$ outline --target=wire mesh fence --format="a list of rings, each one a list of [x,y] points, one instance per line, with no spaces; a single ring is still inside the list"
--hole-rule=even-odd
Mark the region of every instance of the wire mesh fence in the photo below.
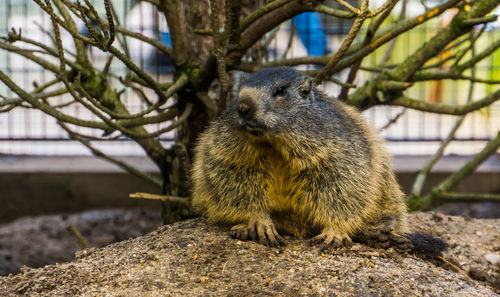
[[[54,119],[40,111],[26,107],[0,113],[0,153],[12,154],[73,155],[90,154],[86,148],[70,140],[66,132],[59,127]],[[420,112],[392,106],[378,106],[363,113],[388,141],[389,149],[395,153],[412,154],[430,154],[446,136],[454,124],[455,117]],[[351,22],[313,13],[308,13],[282,24],[276,32],[268,33],[273,37],[266,57],[271,60],[283,57],[317,56],[336,51],[350,27]],[[0,36],[6,36],[11,28],[22,29],[23,36],[45,44],[52,44],[50,18],[42,12],[34,2],[29,0],[4,0],[0,5]],[[456,135],[456,140],[447,153],[469,154],[478,151],[485,141],[492,138],[500,129],[500,105],[498,102],[468,116]],[[130,0],[113,0],[119,20],[127,29],[149,36],[169,46],[170,40],[166,22],[150,3]],[[54,80],[54,75],[37,64],[0,48],[0,68],[27,91],[33,90],[37,86]],[[407,90],[412,97],[427,101],[458,105],[466,102],[469,86],[468,82],[447,80],[420,83]],[[157,51],[152,46],[128,37],[129,51],[134,62],[161,82],[171,82],[173,69],[169,57]],[[446,21],[449,16],[445,15],[401,36],[394,45],[390,59],[383,62],[388,66],[402,60],[432,36]],[[112,155],[143,155],[142,150],[134,143],[125,138],[119,138],[112,141],[95,141],[96,146]],[[487,79],[500,79],[500,55],[498,51],[478,65],[475,70],[475,75]],[[382,60],[387,47],[382,47],[366,59],[355,83],[361,85],[373,76],[371,68]],[[140,110],[142,103],[137,96],[154,97],[153,93],[146,89],[124,91],[124,103],[132,112]],[[500,37],[499,27],[492,24],[477,44],[478,50],[487,46]],[[95,119],[95,115],[79,104],[70,104],[65,112],[84,119]],[[104,68],[108,55],[96,49],[88,47],[88,51],[93,63]],[[495,89],[495,85],[475,84],[473,98],[481,98]],[[408,1],[408,14],[422,13],[425,8],[420,1]],[[117,79],[126,72],[124,65],[114,59],[110,69]],[[69,56],[74,55],[71,35],[62,33],[62,40]],[[336,96],[340,91],[340,87],[332,83],[327,83],[322,86],[330,96]],[[68,104],[71,100],[67,94],[50,98],[52,104]],[[5,85],[0,85],[0,95],[13,100],[17,97]],[[166,146],[173,139],[175,130],[159,136]],[[99,131],[82,128],[77,129],[88,135],[101,136]],[[346,79],[347,70],[338,74],[337,79]],[[86,27],[83,23],[78,26],[81,33],[85,33]],[[393,20],[397,19],[399,7],[394,10]],[[97,9],[104,4],[100,1],[94,1]],[[315,69],[315,66],[303,66],[302,70]],[[169,123],[162,123],[150,128],[158,128]],[[26,49],[35,49],[29,45],[21,45]],[[446,59],[445,53],[439,58]]]

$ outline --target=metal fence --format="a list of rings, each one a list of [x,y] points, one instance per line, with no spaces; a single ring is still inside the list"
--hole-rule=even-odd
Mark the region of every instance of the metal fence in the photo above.
[[[89,154],[86,148],[70,140],[65,132],[49,117],[35,109],[16,108],[8,113],[0,113],[0,154],[13,154],[72,155]],[[380,132],[388,141],[389,149],[395,153],[412,154],[430,154],[447,135],[455,120],[455,116],[444,116],[408,110],[399,107],[379,106],[363,113],[375,127],[380,128],[397,118],[396,122]],[[269,55],[271,59],[284,56],[295,57],[335,52],[351,22],[310,14],[301,16],[281,25],[271,45]],[[32,0],[5,0],[0,3],[0,36],[6,36],[10,28],[22,28],[23,36],[50,44],[50,37],[45,33],[51,30],[50,20]],[[456,136],[456,142],[448,149],[448,153],[470,154],[476,151],[500,129],[500,103],[468,115]],[[168,44],[170,40],[166,23],[149,3],[126,0],[113,0],[121,22],[130,30],[140,32]],[[26,90],[34,90],[34,82],[41,84],[53,79],[53,75],[32,62],[0,49],[0,69],[5,72]],[[417,84],[408,91],[411,97],[450,104],[464,104],[469,85],[462,81],[442,81]],[[168,57],[162,55],[146,44],[133,39],[128,39],[132,57],[137,64],[163,82],[170,81],[172,68]],[[436,31],[443,19],[437,19],[398,38],[390,63],[399,61],[413,51]],[[122,139],[117,141],[100,141],[96,146],[113,155],[143,155],[142,150],[132,141]],[[477,77],[500,79],[500,53],[496,53],[491,57],[481,62],[476,69]],[[500,38],[500,30],[492,25],[478,44],[478,50],[485,47],[494,40]],[[76,116],[92,119],[92,115],[85,109],[76,105],[64,110]],[[476,84],[473,98],[480,98],[492,91],[495,87]],[[103,66],[107,58],[105,54],[95,49],[89,49],[93,62]],[[133,110],[140,107],[136,95],[128,91],[125,95],[125,104]],[[369,66],[376,65],[383,55],[383,49],[371,55],[364,65]],[[423,6],[417,1],[409,1],[409,14],[423,13]],[[340,91],[339,86],[329,83],[323,86],[329,95],[335,96]],[[371,73],[362,71],[355,82],[361,84],[372,77]],[[126,73],[123,65],[114,61],[111,67],[114,73]],[[9,98],[16,97],[6,86],[0,85],[0,94]],[[71,37],[63,34],[63,42],[71,51]],[[167,144],[174,136],[173,132],[160,137]],[[345,79],[347,72],[338,74],[338,79]],[[102,8],[102,1],[95,1],[97,9]],[[64,103],[66,98],[61,95],[57,102]],[[86,27],[81,24],[81,33]],[[97,131],[84,131],[88,133],[97,133]],[[290,41],[293,45],[287,50]]]

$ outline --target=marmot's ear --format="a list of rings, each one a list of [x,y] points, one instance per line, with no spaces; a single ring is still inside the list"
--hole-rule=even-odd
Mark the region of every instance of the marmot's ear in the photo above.
[[[311,78],[307,77],[302,81],[302,82],[299,88],[300,93],[301,95],[304,99],[308,99],[313,87],[313,82]]]

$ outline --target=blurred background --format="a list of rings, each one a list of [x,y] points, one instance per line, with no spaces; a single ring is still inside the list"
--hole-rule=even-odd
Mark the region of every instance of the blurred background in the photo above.
[[[39,110],[16,109],[11,112],[0,114],[0,153],[55,156],[70,155],[90,155],[89,151],[78,143],[71,142],[65,131]],[[352,20],[341,19],[317,13],[305,13],[281,25],[271,46],[268,59],[273,60],[277,57],[321,56],[336,50],[352,24]],[[388,142],[388,148],[393,154],[427,155],[432,154],[454,125],[455,116],[439,115],[406,110],[395,123],[380,132]],[[22,29],[23,36],[44,43],[52,42],[44,31],[51,31],[50,17],[43,13],[35,2],[27,0],[4,0],[0,6],[0,34],[5,37],[11,28]],[[468,115],[457,134],[454,143],[447,148],[447,153],[464,155],[476,153],[488,139],[495,135],[500,128],[500,102]],[[114,0],[114,5],[122,23],[130,30],[158,39],[166,45],[170,45],[169,31],[166,22],[150,3],[130,0]],[[451,104],[465,103],[469,86],[466,81],[446,81],[423,83],[410,89],[409,96],[423,100]],[[0,50],[0,68],[27,90],[34,89],[33,82],[45,83],[51,75],[40,66],[17,55]],[[136,63],[162,81],[170,81],[173,68],[168,57],[150,45],[135,39],[129,39],[130,54]],[[400,61],[432,36],[438,27],[446,25],[453,15],[448,12],[402,35],[397,42],[387,65]],[[363,113],[376,128],[382,128],[403,111],[403,107],[382,107],[378,106]],[[141,149],[131,141],[123,140],[97,145],[112,155],[143,156]],[[488,79],[500,79],[500,51],[481,62],[476,69],[477,76]],[[489,24],[484,35],[477,44],[478,51],[500,36],[500,21]],[[434,6],[441,1],[410,1],[406,10],[407,17],[413,17],[423,13],[426,6]],[[472,98],[480,98],[494,90],[495,85],[477,84]],[[363,66],[368,67],[378,64],[383,58],[384,46],[368,58]],[[89,50],[94,63],[105,65],[107,55],[94,48]],[[340,92],[340,86],[328,82],[324,87],[330,95],[335,96]],[[111,68],[114,73],[126,73],[123,64],[115,61]],[[140,102],[132,91],[126,98],[128,107]],[[63,45],[72,50],[72,38],[63,32]],[[362,71],[356,82],[361,84],[371,76],[369,72]],[[84,117],[86,111],[75,106],[70,107],[73,114]],[[13,93],[2,84],[0,94],[13,98]],[[400,3],[389,18],[399,18]],[[102,1],[94,1],[97,11],[104,10]],[[171,141],[173,134],[162,135],[162,141]],[[374,8],[380,6],[384,1],[369,1]],[[80,32],[87,32],[85,25],[80,23]],[[327,1],[329,6],[336,7],[335,1]],[[338,79],[344,79],[347,73],[338,74]],[[290,41],[293,45],[288,49]]]
[[[159,193],[159,189],[92,155],[90,151],[79,143],[71,140],[55,121],[38,110],[26,108],[16,108],[9,112],[0,113],[0,211],[0,223],[6,223],[23,216],[78,212],[84,210],[123,207],[139,207],[147,209],[159,209],[156,201],[141,201],[128,198],[128,194],[134,192]],[[362,113],[380,132],[393,156],[398,178],[404,190],[408,193],[417,172],[437,149],[455,123],[456,116],[431,114],[392,106],[377,106]],[[336,51],[352,25],[352,20],[340,19],[317,13],[304,13],[281,25],[275,33],[267,59],[271,61],[277,58],[288,57],[319,56]],[[500,101],[492,105],[467,115],[455,138],[445,151],[445,156],[434,168],[423,191],[435,185],[451,173],[459,169],[470,156],[480,151],[487,141],[495,137],[500,128]],[[52,31],[50,18],[32,0],[3,0],[0,4],[0,36],[7,36],[11,28],[22,29],[22,36],[44,43],[52,43],[46,32]],[[114,0],[113,3],[122,26],[158,40],[167,45],[171,43],[167,24],[151,3],[142,1]],[[466,103],[469,83],[465,81],[444,80],[418,84],[407,91],[411,97],[426,101],[456,105]],[[0,49],[0,68],[27,91],[35,89],[35,81],[42,85],[54,77],[40,66],[19,56]],[[130,38],[129,50],[135,63],[159,81],[165,82],[172,81],[173,68],[169,57],[148,44]],[[414,51],[450,20],[454,13],[448,12],[402,35],[394,45],[393,54],[384,64],[397,63]],[[480,193],[500,193],[500,158],[497,153],[481,166],[476,173],[461,183],[457,191]],[[92,142],[95,146],[110,155],[123,159],[146,172],[155,173],[155,167],[136,143],[126,138],[120,138],[113,140]],[[439,210],[454,214],[463,214],[480,217],[500,217],[498,206],[492,203],[450,205]],[[479,63],[476,69],[477,77],[500,81],[500,50]],[[384,59],[385,45],[366,59],[355,83],[362,84],[373,76],[369,69]],[[427,1],[407,0],[406,17],[416,16],[442,1]],[[500,21],[489,24],[484,35],[476,44],[478,51],[500,37]],[[139,111],[142,106],[135,93],[127,91],[123,97],[131,112]],[[472,98],[481,98],[499,88],[494,85],[476,84]],[[107,55],[95,48],[88,48],[93,64],[105,66]],[[71,105],[65,111],[78,117],[92,119],[93,115],[77,105]],[[322,86],[330,96],[337,96],[341,87],[332,83],[326,83]],[[110,70],[117,75],[125,74],[124,66],[114,59]],[[8,99],[17,96],[4,85],[0,83],[0,94]],[[72,50],[72,40],[68,33],[62,32],[62,41],[65,48]],[[167,146],[172,142],[175,131],[161,135],[160,140]],[[145,210],[149,226],[159,224],[160,220]],[[399,18],[401,7],[399,2],[388,20]],[[99,136],[95,130],[79,128],[84,134]],[[102,1],[92,1],[98,11],[104,11]],[[69,99],[61,96],[53,102],[63,104]],[[369,3],[378,8],[384,1],[376,0]],[[345,80],[348,71],[337,74],[338,79]],[[102,216],[95,213],[86,219],[97,220]],[[80,33],[88,33],[85,25],[80,23]],[[300,70],[313,70],[315,66],[304,66]],[[328,6],[337,7],[335,2],[326,0]],[[448,54],[444,51],[441,58],[446,59]],[[121,234],[117,238],[129,236]],[[143,227],[148,230],[154,227]]]

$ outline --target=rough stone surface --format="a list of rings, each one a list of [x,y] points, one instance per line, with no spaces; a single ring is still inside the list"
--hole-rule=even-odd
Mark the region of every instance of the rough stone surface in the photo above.
[[[288,238],[289,244],[282,249],[270,248],[251,242],[243,242],[229,238],[227,228],[208,225],[204,219],[195,219],[164,226],[144,236],[120,242],[98,249],[88,249],[77,253],[76,258],[73,262],[51,265],[40,268],[24,268],[20,274],[0,278],[0,296],[243,296],[459,296],[498,296],[499,267],[488,262],[484,255],[500,253],[500,219],[470,219],[440,215],[432,213],[411,214],[410,221],[414,228],[444,238],[450,245],[450,249],[441,260],[422,259],[414,255],[400,254],[391,249],[375,249],[359,244],[337,250],[321,251],[303,241]]]
[[[158,210],[144,209],[102,209],[73,214],[49,215],[22,218],[8,224],[0,225],[0,276],[18,273],[23,265],[31,267],[40,267],[49,264],[65,262],[73,260],[75,252],[80,249],[77,240],[67,228],[70,224],[77,228],[91,247],[103,247],[111,243],[140,236],[152,231],[161,225],[161,218]]]

